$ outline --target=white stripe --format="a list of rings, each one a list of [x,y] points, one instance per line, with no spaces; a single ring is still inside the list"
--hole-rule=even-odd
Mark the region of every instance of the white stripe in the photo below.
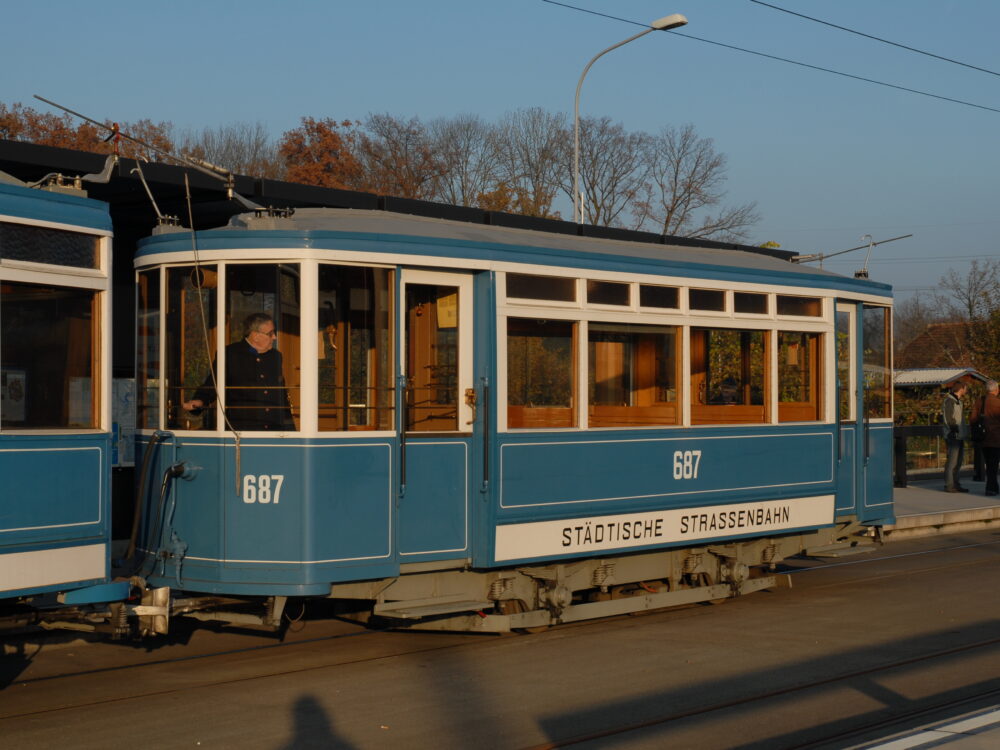
[[[794,499],[675,509],[620,515],[611,515],[500,525],[495,530],[495,561],[501,561],[599,552],[734,536],[762,536],[784,530],[832,524],[834,519],[834,495],[821,495]]]
[[[1000,709],[993,709],[982,714],[950,723],[922,730],[907,736],[880,744],[864,746],[869,750],[906,750],[928,744],[957,739],[953,736],[959,734],[965,734],[977,729],[1000,723]]]
[[[105,574],[107,562],[107,544],[98,544],[14,553],[0,555],[0,592],[42,587],[103,578]]]

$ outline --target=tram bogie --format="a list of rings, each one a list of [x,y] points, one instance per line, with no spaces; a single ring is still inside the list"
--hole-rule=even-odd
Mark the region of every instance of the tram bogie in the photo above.
[[[853,545],[873,548],[866,527],[855,523],[842,523],[837,526],[801,535],[787,535],[726,544],[573,561],[542,566],[528,566],[485,572],[465,570],[411,572],[394,579],[333,585],[330,598],[364,603],[345,617],[368,623],[374,618],[383,625],[426,630],[464,630],[478,632],[506,632],[699,603],[715,603],[757,591],[791,585],[788,576],[776,572],[778,562],[816,544],[844,549]]]

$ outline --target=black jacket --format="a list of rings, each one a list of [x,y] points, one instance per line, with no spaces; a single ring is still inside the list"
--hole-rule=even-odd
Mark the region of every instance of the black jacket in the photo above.
[[[226,346],[226,413],[233,428],[240,431],[262,430],[285,431],[295,429],[283,376],[282,354],[273,348],[262,354],[257,351],[245,339]],[[216,400],[210,376],[193,397],[208,406]]]

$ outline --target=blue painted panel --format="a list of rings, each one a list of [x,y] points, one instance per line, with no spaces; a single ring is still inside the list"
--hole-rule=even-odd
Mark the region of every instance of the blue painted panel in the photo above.
[[[863,507],[859,509],[859,520],[867,522],[890,523],[894,521],[892,472],[894,457],[893,453],[892,424],[872,424],[869,429],[869,454],[865,475],[864,498]]]
[[[308,514],[311,519],[307,532],[310,543],[310,560],[332,560],[386,558],[391,554],[391,515],[394,493],[392,478],[392,446],[387,443],[327,446],[315,448],[308,466],[311,492]]]
[[[842,514],[855,514],[856,504],[859,467],[857,461],[857,427],[852,423],[845,423],[840,430],[840,460],[837,467],[837,484],[835,508],[836,512]]]
[[[407,465],[406,492],[399,502],[399,529],[398,534],[400,554],[438,553],[444,556],[453,556],[466,550],[468,546],[467,532],[469,487],[469,445],[467,440],[426,439],[410,438],[407,443]]]
[[[66,594],[62,599],[62,604],[69,605],[79,605],[120,601],[127,599],[129,595],[131,586],[128,581],[121,581],[82,588]]]
[[[694,503],[714,503],[754,497],[777,497],[829,491],[833,481],[833,439],[831,427],[819,426],[806,431],[785,428],[742,430],[726,434],[694,435],[685,429],[683,436],[645,439],[615,433],[606,439],[541,437],[505,443],[501,448],[500,503],[503,509],[536,508],[540,518],[549,510],[558,513],[567,513],[559,507],[573,506],[572,513],[580,513],[585,504],[597,504],[620,511],[652,507],[678,507]],[[674,479],[674,454],[678,451],[701,451],[697,478]]]
[[[107,458],[110,448],[108,434],[98,433],[89,435],[7,436],[0,438],[0,474],[4,479],[4,488],[0,495],[0,545],[100,537],[106,537],[108,525],[108,496]]]
[[[226,474],[218,495],[224,510],[224,557],[227,564],[238,564],[244,562],[299,562],[311,558],[304,531],[310,520],[308,516],[307,477],[303,461],[308,451],[277,445],[255,445],[242,443],[240,460],[240,474],[243,478],[252,477],[252,482],[240,482],[240,495],[236,491],[235,450],[226,451]],[[248,499],[255,498],[252,503],[244,499],[244,491]]]
[[[0,184],[0,214],[102,230],[110,231],[112,227],[107,204],[87,198],[21,187],[16,185]]]
[[[146,530],[156,522],[160,477],[173,462],[184,461],[194,468],[192,479],[175,479],[164,507],[161,539],[168,545],[173,533],[187,546],[183,559],[154,562],[148,557],[145,567],[151,583],[210,593],[313,595],[327,593],[331,582],[394,575],[399,569],[391,558],[392,442],[313,441],[302,439],[245,439],[241,441],[239,494],[235,480],[236,452],[231,440],[176,437],[161,446],[146,499]]]

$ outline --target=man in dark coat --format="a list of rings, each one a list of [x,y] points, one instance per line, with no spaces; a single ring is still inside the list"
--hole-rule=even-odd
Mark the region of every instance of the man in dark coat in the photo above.
[[[967,391],[967,385],[959,381],[954,383],[944,399],[942,407],[943,421],[942,425],[947,447],[947,457],[945,471],[945,491],[955,493],[969,492],[959,484],[959,472],[963,463],[964,443],[968,436],[967,426],[964,422],[962,400]]]
[[[295,429],[283,376],[282,354],[273,347],[276,337],[276,327],[273,318],[265,313],[254,313],[244,321],[244,339],[226,346],[226,415],[232,428],[239,431],[286,431]],[[197,411],[215,402],[215,392],[210,375],[192,399],[182,404],[187,411]]]
[[[985,495],[990,496],[996,496],[1000,490],[998,482],[998,468],[1000,468],[1000,394],[1000,385],[995,381],[991,380],[986,383],[986,394],[974,405],[971,417],[971,423],[982,417],[986,432],[982,445],[985,463],[986,475]]]

